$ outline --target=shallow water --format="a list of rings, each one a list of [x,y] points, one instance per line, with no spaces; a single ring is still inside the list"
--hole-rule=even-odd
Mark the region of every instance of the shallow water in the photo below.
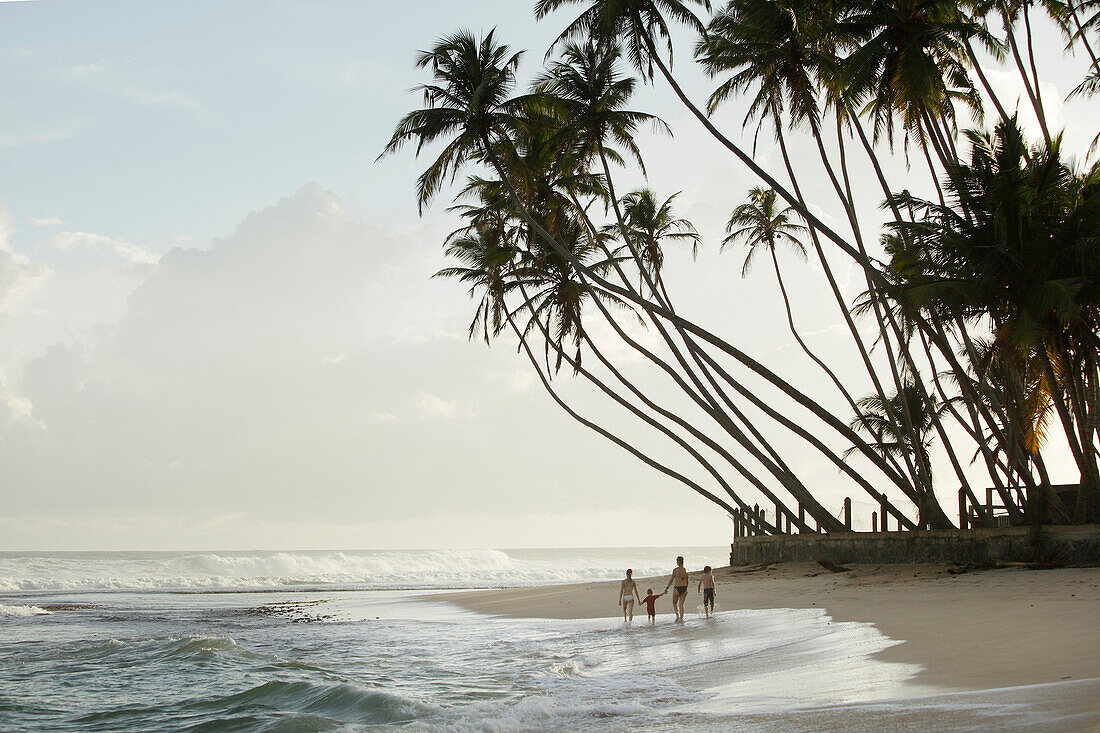
[[[894,643],[866,624],[834,622],[820,610],[726,611],[709,620],[691,614],[682,626],[664,616],[654,628],[640,622],[627,628],[617,619],[554,621],[487,618],[401,590],[342,590],[331,588],[294,592],[273,585],[262,592],[167,592],[163,589],[89,590],[78,582],[72,591],[25,590],[0,593],[0,729],[68,731],[585,730],[821,730],[826,729],[879,730],[1032,728],[1076,730],[1100,718],[1050,700],[1081,698],[1071,685],[959,694],[920,688],[911,682],[916,666],[878,662],[873,654]],[[594,561],[592,551],[575,560]],[[618,562],[615,550],[604,561]]]

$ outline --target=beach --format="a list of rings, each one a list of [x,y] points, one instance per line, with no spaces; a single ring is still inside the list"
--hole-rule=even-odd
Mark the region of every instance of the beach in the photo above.
[[[675,551],[684,553],[689,570],[721,563],[727,548],[594,548],[535,550],[269,551],[80,553],[0,553],[0,730],[103,730],[418,731],[746,731],[1083,731],[1100,727],[1096,633],[1100,569],[974,571],[953,577],[941,566],[860,566],[835,575],[813,564],[741,570],[718,568],[717,616],[704,619],[693,580],[684,624],[672,623],[670,596],[660,598],[658,623],[650,628],[641,612],[629,626],[617,614],[617,577],[628,565],[637,571],[640,589],[665,587],[655,579]]]
[[[757,570],[722,568],[716,570],[718,610],[823,608],[834,621],[869,622],[889,638],[904,642],[875,653],[880,660],[921,665],[916,682],[952,689],[985,689],[1100,677],[1100,567],[1033,570],[1017,567],[952,574],[948,565],[849,565],[851,572],[833,573],[816,564],[788,563]],[[434,600],[450,602],[481,613],[515,617],[573,619],[622,616],[616,605],[618,581],[452,593],[433,596]],[[640,593],[664,590],[667,576],[637,579]],[[658,601],[658,623],[672,623],[671,593]],[[696,590],[698,573],[693,573],[687,604],[689,614],[702,602]],[[635,624],[645,622],[645,606],[636,609]]]

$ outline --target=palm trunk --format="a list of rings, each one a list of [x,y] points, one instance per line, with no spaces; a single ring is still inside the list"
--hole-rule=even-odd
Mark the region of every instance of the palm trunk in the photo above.
[[[983,88],[993,103],[1001,120],[1005,123],[1010,122],[1010,119],[998,96],[993,90],[978,60],[975,52],[969,40],[964,37],[963,42],[973,69],[978,76]]]
[[[585,266],[573,254],[563,247],[533,218],[519,197],[497,156],[492,151],[492,146],[485,140],[483,146],[486,158],[500,176],[521,216],[536,235],[604,290],[637,304],[653,316],[660,316],[678,328],[690,333],[726,353],[777,388],[846,439],[904,492],[908,495],[912,491],[907,483],[884,462],[874,449],[849,427],[799,390],[750,356],[704,328],[640,297],[630,291],[615,285]]]
[[[877,393],[886,404],[886,393],[871,362],[870,357],[837,284],[818,237],[812,224],[809,228],[811,239],[841,313],[863,360],[865,368],[873,383]],[[782,156],[796,196],[800,202],[804,202],[788,153],[780,121],[776,118],[776,132]],[[919,491],[916,469],[907,453],[903,453],[902,457],[905,462],[915,490]],[[891,358],[891,370],[900,393],[900,382]],[[908,432],[912,433],[912,422],[903,416],[903,424]],[[820,135],[816,135],[819,145],[821,144]],[[861,414],[855,407],[855,414]]]
[[[774,246],[768,247],[784,305],[788,324],[790,332],[805,354],[816,363],[827,375],[843,396],[855,413],[859,412],[855,401],[832,370],[818,357],[809,349],[796,329],[787,292],[778,263]]]
[[[659,462],[590,420],[584,418],[563,401],[550,384],[537,359],[530,349],[510,315],[507,321],[519,339],[522,347],[535,370],[544,388],[556,403],[573,419],[616,444],[649,466],[689,487],[697,493],[721,507],[730,514],[736,513],[734,507],[716,495],[708,491],[696,482]]]
[[[1005,23],[1008,43],[1012,55],[1022,79],[1025,90],[1036,116],[1047,146],[1051,146],[1052,138],[1047,123],[1043,107],[1032,85],[1026,68],[1018,50],[1014,34],[1011,30],[1011,26],[1006,19]]]

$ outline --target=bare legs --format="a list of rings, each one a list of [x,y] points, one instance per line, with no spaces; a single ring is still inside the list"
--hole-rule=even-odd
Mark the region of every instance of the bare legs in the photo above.
[[[673,588],[673,596],[672,598],[675,616],[677,621],[684,621],[684,608],[687,592],[681,593]]]
[[[628,599],[624,599],[622,603],[624,618],[624,622],[632,622],[633,616],[634,601],[633,597]]]

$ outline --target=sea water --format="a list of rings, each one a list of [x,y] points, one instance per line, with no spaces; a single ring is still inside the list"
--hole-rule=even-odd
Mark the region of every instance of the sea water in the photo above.
[[[642,618],[624,626],[610,597],[607,618],[572,621],[486,617],[426,597],[443,589],[615,579],[629,564],[639,576],[667,572],[674,550],[639,549],[338,552],[0,553],[0,731],[340,731],[685,730],[783,730],[1080,729],[1100,717],[1055,704],[1060,697],[1081,698],[1071,685],[970,692],[931,690],[912,683],[917,666],[879,661],[875,653],[896,643],[868,624],[834,622],[823,609],[723,610],[709,620],[690,607],[686,623],[675,624],[667,613],[652,628]],[[722,565],[723,548],[685,549],[689,566]]]

